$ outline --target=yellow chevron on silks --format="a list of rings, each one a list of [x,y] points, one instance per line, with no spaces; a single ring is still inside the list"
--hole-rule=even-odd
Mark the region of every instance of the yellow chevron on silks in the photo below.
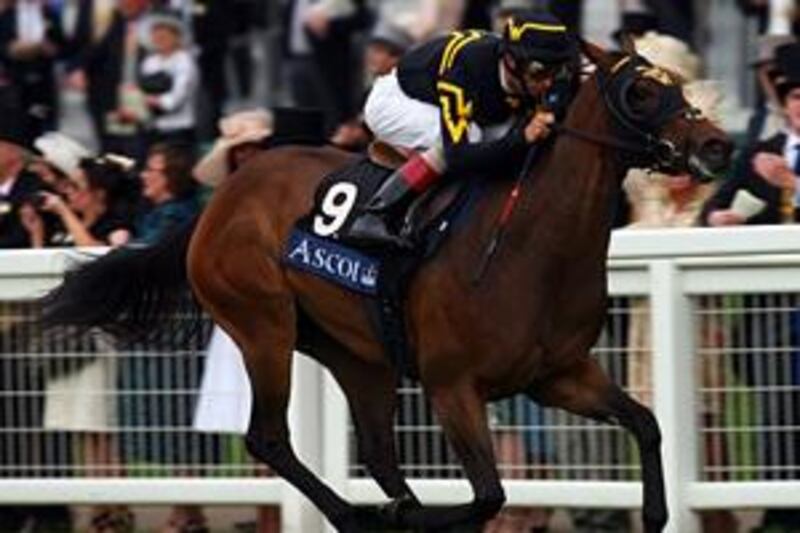
[[[567,27],[565,25],[544,23],[528,22],[518,25],[520,26],[515,25],[513,18],[507,21],[510,40],[515,42],[520,40],[526,31],[531,30],[536,30],[555,33],[563,33],[567,31]]]
[[[471,118],[473,110],[473,104],[466,101],[464,90],[460,87],[448,82],[440,81],[437,85],[440,95],[439,99],[441,104],[443,120],[454,143],[458,144],[462,139],[469,128],[469,122]]]
[[[483,34],[483,32],[476,30],[471,30],[468,35],[459,41],[453,48],[447,61],[446,66],[446,71],[453,67],[456,58],[462,49],[467,45],[481,38]]]
[[[453,32],[451,37],[446,46],[442,55],[440,62],[439,74],[441,75],[445,72],[448,59],[454,46],[458,44],[464,37],[464,34],[461,32]]]
[[[477,30],[471,30],[465,33],[463,32],[454,32],[445,49],[440,60],[439,75],[443,75],[446,71],[452,67],[458,54],[468,44],[481,38],[484,32]]]

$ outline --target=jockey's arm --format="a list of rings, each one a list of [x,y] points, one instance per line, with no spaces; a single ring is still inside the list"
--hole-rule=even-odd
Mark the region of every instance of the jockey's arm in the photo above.
[[[441,81],[437,84],[441,114],[441,126],[444,154],[448,171],[458,174],[465,171],[476,172],[484,172],[523,155],[527,144],[524,131],[524,123],[513,126],[506,135],[496,140],[481,142],[470,142],[469,135],[475,102],[458,84],[447,81]]]
[[[511,161],[524,156],[527,145],[521,125],[516,125],[504,136],[496,140],[472,143],[468,141],[449,145],[445,139],[444,152],[448,170],[457,174],[461,172],[476,172],[481,173],[493,170]]]

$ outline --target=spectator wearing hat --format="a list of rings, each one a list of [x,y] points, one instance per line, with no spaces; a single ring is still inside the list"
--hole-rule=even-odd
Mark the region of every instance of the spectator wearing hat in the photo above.
[[[414,40],[409,33],[399,26],[387,20],[381,20],[374,27],[370,34],[365,53],[365,70],[370,86],[377,77],[388,75],[394,70],[405,52],[414,44]],[[371,134],[363,121],[363,116],[360,112],[357,116],[348,119],[338,126],[331,138],[331,143],[341,148],[352,151],[360,151],[365,148],[371,139]],[[366,94],[363,99],[366,100]]]
[[[199,76],[196,63],[188,49],[188,29],[177,14],[170,12],[152,13],[146,20],[149,30],[149,34],[152,51],[144,60],[140,68],[139,87],[145,95],[144,99],[151,117],[147,137],[147,145],[160,143],[180,143],[190,145],[194,143],[196,95],[199,84]]]
[[[264,109],[255,109],[238,112],[222,119],[219,124],[222,135],[216,141],[213,148],[194,168],[192,172],[196,180],[205,185],[215,187],[253,156],[263,150],[289,144],[318,146],[326,143],[323,133],[324,116],[321,111],[278,107],[270,110]]]
[[[68,234],[57,214],[42,209],[46,192],[54,193],[66,199],[80,170],[80,161],[91,156],[87,149],[76,141],[60,133],[50,132],[36,139],[33,146],[39,155],[31,158],[26,169],[40,178],[42,187],[20,208],[20,220],[30,236],[32,248],[63,245],[65,236]]]
[[[57,15],[43,0],[17,0],[0,14],[0,63],[5,63],[7,72],[12,82],[17,87],[21,106],[25,114],[25,125],[26,139],[28,143],[43,132],[54,129],[57,121],[57,95],[55,83],[55,60],[64,48],[64,41]]]
[[[726,226],[744,224],[776,224],[797,222],[800,185],[800,44],[789,44],[777,49],[775,59],[780,74],[775,78],[775,88],[785,119],[784,130],[747,148],[741,164],[735,168],[733,174],[705,206],[701,221],[710,226]],[[759,402],[755,407],[764,426],[796,426],[799,422],[798,417],[800,398],[798,376],[790,370],[798,366],[798,355],[795,351],[787,350],[784,339],[798,335],[795,321],[770,318],[766,321],[753,318],[741,324],[742,331],[733,334],[743,339],[743,345],[754,347],[755,353],[744,353],[737,359],[741,378],[749,386],[761,386],[758,376],[765,375],[767,361],[779,369],[776,373],[770,365],[771,385],[787,387],[784,402],[791,416],[773,409],[771,402]],[[767,436],[760,444],[766,450],[765,465],[771,479],[797,479],[797,468],[800,455],[800,435],[787,429],[781,446]],[[769,509],[764,516],[759,531],[800,531],[800,509]],[[763,309],[768,304],[761,295],[745,295],[744,307],[750,309]],[[786,351],[786,363],[776,362],[773,357],[765,358],[762,353],[767,350],[776,357]],[[775,334],[763,335],[762,331],[771,331]],[[775,330],[786,326],[790,331]]]
[[[70,176],[66,190],[66,198],[51,192],[40,192],[41,202],[37,209],[46,212],[51,212],[58,216],[67,233],[65,242],[77,246],[120,246],[125,244],[132,238],[132,206],[136,192],[132,185],[136,183],[127,174],[133,167],[133,161],[109,157],[102,157],[94,159],[83,159],[79,162],[78,167]]]
[[[745,224],[777,224],[795,221],[798,199],[795,193],[800,174],[800,44],[790,44],[777,49],[776,60],[779,73],[774,83],[785,121],[783,130],[764,141],[758,142],[746,149],[741,164],[737,165],[731,178],[724,183],[718,192],[707,204],[703,216],[703,222],[711,226],[719,226]],[[764,203],[763,207],[755,213],[742,213],[731,208],[734,198],[741,189]]]
[[[132,202],[130,196],[137,192],[130,187],[135,183],[128,175],[133,162],[113,157],[83,158],[74,163],[74,153],[59,145],[51,146],[49,137],[44,144],[43,157],[51,161],[67,175],[64,197],[48,192],[41,193],[42,201],[37,209],[28,211],[26,225],[35,242],[43,224],[41,213],[52,213],[60,219],[64,232],[54,237],[49,244],[61,246],[118,246],[126,244],[131,236],[132,220],[129,206]],[[115,386],[118,355],[111,340],[98,332],[85,338],[76,339],[85,349],[94,352],[97,358],[77,368],[68,361],[58,360],[58,372],[49,374],[45,380],[43,428],[48,431],[68,431],[80,445],[85,475],[100,477],[122,474],[114,428],[117,416]],[[89,531],[95,533],[132,530],[134,517],[126,506],[112,505],[95,505],[90,510]]]
[[[218,186],[226,176],[231,173],[255,152],[261,150],[261,143],[274,132],[274,118],[272,113],[265,109],[255,109],[240,112],[224,118],[220,122],[219,127],[221,134],[208,154],[194,167],[193,174],[199,182],[212,187]]]
[[[39,156],[32,159],[27,168],[38,175],[43,182],[50,190],[62,194],[66,194],[66,190],[69,179],[74,177],[79,170],[81,160],[92,157],[91,151],[74,139],[60,132],[48,132],[34,140],[34,147]]]
[[[782,46],[796,42],[795,37],[788,35],[764,35],[759,38],[756,59],[751,63],[751,67],[755,69],[758,86],[758,100],[755,111],[749,121],[745,141],[746,146],[752,145],[756,142],[771,137],[780,131],[785,121],[781,103],[774,84],[779,71],[775,60],[776,50]]]

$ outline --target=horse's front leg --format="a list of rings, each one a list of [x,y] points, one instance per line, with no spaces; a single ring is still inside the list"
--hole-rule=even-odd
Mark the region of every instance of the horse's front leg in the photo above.
[[[530,397],[542,405],[558,407],[580,415],[604,421],[615,421],[633,434],[639,447],[642,467],[643,496],[643,519],[645,533],[660,533],[667,522],[668,516],[664,490],[663,472],[660,449],[661,437],[657,421],[650,410],[633,399],[610,380],[594,358],[587,355],[579,359],[572,367],[544,383],[538,383],[527,391]]]
[[[407,527],[429,530],[477,531],[500,511],[505,501],[505,496],[496,467],[492,440],[487,418],[485,402],[471,383],[460,383],[452,386],[438,387],[427,391],[434,410],[449,442],[461,460],[466,475],[473,489],[474,500],[469,504],[446,507],[411,509],[402,514]]]
[[[383,491],[392,501],[376,508],[377,515],[383,517],[389,526],[399,526],[401,513],[410,508],[420,507],[419,502],[408,485],[398,465],[394,437],[394,418],[397,401],[396,383],[397,379],[395,370],[387,363],[369,362],[359,358],[321,330],[317,330],[313,336],[312,351],[315,358],[328,368],[345,394],[349,405],[358,443],[359,456]]]

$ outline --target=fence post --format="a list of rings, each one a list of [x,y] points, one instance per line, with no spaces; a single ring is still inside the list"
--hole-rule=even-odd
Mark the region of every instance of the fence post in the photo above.
[[[298,457],[315,473],[320,473],[322,469],[322,412],[321,405],[322,371],[316,363],[296,351],[293,364],[292,389],[288,417],[291,430],[291,442]],[[322,517],[310,501],[296,489],[287,483],[281,517],[283,533],[305,533],[322,531]]]
[[[680,273],[672,260],[656,260],[651,263],[650,298],[652,343],[654,412],[660,424],[662,435],[662,452],[666,489],[666,495],[670,518],[666,531],[670,533],[694,533],[700,531],[698,516],[692,510],[687,496],[689,484],[697,479],[698,460],[697,415],[695,400],[696,380],[694,358],[694,334],[692,322],[690,301],[683,291]]]
[[[348,491],[349,471],[349,444],[348,431],[350,418],[346,398],[330,373],[324,371],[323,378],[322,430],[325,446],[323,458],[323,477],[325,481],[345,498],[349,499]],[[335,528],[327,522],[325,532],[335,533]]]

